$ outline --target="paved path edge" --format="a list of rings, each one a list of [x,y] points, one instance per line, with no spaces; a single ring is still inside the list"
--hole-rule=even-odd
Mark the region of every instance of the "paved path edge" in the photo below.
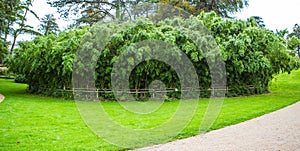
[[[211,131],[203,135],[203,134],[198,135],[183,139],[177,140],[163,144],[159,144],[146,147],[142,148],[135,149],[135,151],[154,151],[177,150],[185,150],[189,151],[198,150],[196,151],[205,150],[203,151],[212,150],[271,150],[298,150],[300,147],[300,133],[294,133],[300,130],[300,120],[298,120],[300,114],[299,110],[300,106],[300,101],[298,101],[280,109],[263,115],[240,123],[232,125],[219,129]],[[201,145],[201,148],[196,146]]]
[[[0,95],[0,103],[4,101],[5,97],[1,94]]]

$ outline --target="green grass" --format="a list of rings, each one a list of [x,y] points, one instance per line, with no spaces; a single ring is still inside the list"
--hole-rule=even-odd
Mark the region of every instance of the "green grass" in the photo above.
[[[107,143],[92,132],[86,125],[79,113],[75,102],[27,94],[25,93],[26,85],[22,84],[15,84],[12,80],[0,79],[0,93],[6,96],[5,101],[0,104],[0,150],[120,150],[125,149]],[[221,111],[217,119],[210,129],[211,130],[217,129],[251,119],[279,109],[294,103],[300,100],[300,70],[291,73],[290,75],[286,74],[282,74],[277,77],[270,86],[271,93],[262,95],[244,97],[230,98],[226,98]],[[127,127],[139,129],[144,129],[154,127],[168,120],[174,113],[179,103],[177,100],[173,102],[166,102],[155,112],[148,115],[143,115],[135,114],[123,109],[117,102],[106,102],[102,103],[105,110],[114,120]],[[198,103],[196,114],[186,128],[173,139],[184,138],[195,135],[199,133],[199,126],[208,104],[208,100],[200,100]],[[88,105],[95,103],[86,103]]]

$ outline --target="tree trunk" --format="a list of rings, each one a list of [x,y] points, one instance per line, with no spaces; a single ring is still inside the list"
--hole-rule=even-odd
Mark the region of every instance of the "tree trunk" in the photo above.
[[[119,20],[120,18],[120,0],[117,1],[116,12],[116,19]]]
[[[10,55],[14,54],[13,53],[13,50],[15,46],[17,38],[19,34],[18,30],[16,30],[14,34],[14,37],[12,45],[10,51]],[[27,8],[26,10],[23,17],[24,19],[22,21],[23,25],[22,23],[22,26],[19,28],[22,29],[24,28],[24,24],[25,20],[24,20],[26,17],[28,12]]]
[[[10,51],[10,55],[14,54],[13,53],[13,50],[15,46],[17,38],[17,34],[15,34],[14,37],[12,45]]]

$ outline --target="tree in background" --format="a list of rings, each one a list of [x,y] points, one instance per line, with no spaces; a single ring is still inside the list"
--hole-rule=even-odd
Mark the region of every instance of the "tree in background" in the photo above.
[[[8,1],[0,0],[0,40],[0,64],[8,53],[8,49],[9,43],[7,40],[8,36],[12,30],[13,29],[11,29],[14,22],[16,21],[19,16],[17,16],[17,9],[16,9],[20,4],[20,0],[14,0]]]
[[[5,46],[3,47],[7,47],[9,46],[9,42],[7,42],[7,41],[8,36],[11,36],[13,40],[11,42],[10,54],[12,54],[17,41],[17,37],[21,34],[28,33],[35,34],[39,34],[38,32],[34,31],[32,27],[26,24],[26,18],[29,13],[33,14],[37,19],[39,17],[28,7],[32,6],[33,0],[28,0],[24,1],[18,0],[5,1],[1,0],[0,3],[0,12],[1,16],[0,23],[0,33],[2,41],[5,41],[1,44]]]
[[[230,14],[236,13],[237,12],[248,6],[248,0],[160,0],[160,2],[174,6],[179,7],[185,10],[194,15],[198,15],[201,11],[208,12],[214,11],[219,15],[223,17],[230,17]]]
[[[300,39],[300,26],[297,24],[295,24],[293,28],[293,32],[289,34],[289,38],[290,37],[294,36]]]
[[[36,14],[36,13],[32,11],[29,7],[32,6],[33,0],[26,0],[25,2],[21,2],[20,5],[17,6],[16,11],[17,14],[16,15],[18,16],[16,20],[13,24],[14,27],[11,27],[12,32],[11,34],[13,38],[12,44],[10,50],[10,54],[12,54],[16,43],[17,41],[17,37],[21,34],[27,33],[35,35],[40,35],[40,33],[34,30],[33,27],[26,24],[26,19],[27,15],[30,13],[36,17],[38,20],[39,18]],[[17,28],[14,28],[15,27]]]
[[[118,17],[120,13],[120,8],[122,4],[126,3],[120,0],[110,2],[106,0],[47,0],[47,3],[51,5],[52,7],[56,7],[58,12],[60,13],[62,17],[66,18],[66,19],[73,15],[77,15],[76,23],[79,24],[86,24],[91,25],[107,17],[114,18]],[[116,15],[114,15],[112,11],[114,11]]]
[[[68,19],[72,15],[77,15],[76,24],[86,24],[90,26],[94,24],[99,21],[111,19],[122,19],[120,20],[133,19],[142,15],[148,17],[151,13],[153,9],[152,4],[157,3],[166,4],[183,9],[184,10],[191,14],[196,15],[203,11],[207,12],[214,11],[219,15],[223,17],[230,17],[230,14],[234,13],[239,11],[248,5],[248,0],[203,0],[199,1],[171,0],[115,0],[111,1],[103,0],[47,0],[47,3],[51,5],[52,7],[56,7],[61,16]]]
[[[265,25],[263,20],[262,17],[258,16],[252,16],[252,18],[254,18],[260,28],[265,28]]]
[[[160,0],[159,2],[163,4],[167,4],[175,7],[181,8],[186,11],[190,13],[191,14],[195,14],[193,15],[197,14],[197,8],[194,6],[189,1],[175,0]]]
[[[288,36],[291,40],[290,45],[295,46],[296,46],[294,49],[291,50],[296,50],[298,53],[299,58],[300,56],[300,45],[299,43],[297,47],[297,43],[296,40],[297,38],[299,42],[300,40],[300,26],[297,24],[295,24],[293,28],[293,32],[288,35]]]
[[[15,20],[16,22],[17,15],[16,17],[17,12],[16,7],[17,6],[21,3],[20,2],[19,0],[14,0],[8,1],[0,0],[0,17],[1,15],[0,22],[0,35],[2,39],[7,39],[7,37],[10,31],[10,27]]]
[[[91,26],[96,23],[100,21],[107,20],[124,20],[133,19],[139,16],[143,15],[147,17],[149,13],[152,8],[151,4],[159,2],[156,0],[109,0],[111,1],[103,0],[47,0],[47,3],[56,8],[63,18],[68,19],[72,17],[76,16],[75,23],[78,25],[87,25]]]
[[[56,19],[55,19],[53,14],[48,14],[46,15],[40,20],[41,22],[39,30],[41,32],[45,35],[49,34],[50,33],[56,34],[59,30],[58,24],[56,23]]]
[[[299,57],[300,55],[300,48],[299,50],[300,46],[300,39],[294,36],[292,36],[288,41],[288,48],[291,50],[296,50],[298,54]],[[292,54],[295,55],[294,51]]]

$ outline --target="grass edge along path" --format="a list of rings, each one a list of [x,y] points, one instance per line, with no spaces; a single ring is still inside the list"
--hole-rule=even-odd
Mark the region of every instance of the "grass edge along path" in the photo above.
[[[40,96],[27,94],[25,93],[26,85],[22,84],[17,84],[10,80],[0,79],[0,93],[5,96],[5,101],[0,104],[0,150],[126,150],[126,149],[111,145],[95,135],[85,124],[81,118],[77,108],[75,102]],[[276,77],[270,87],[271,93],[262,95],[231,98],[226,98],[223,104],[222,111],[215,122],[209,130],[212,130],[239,123],[280,109],[296,102],[300,100],[300,70],[294,71],[290,74],[281,74]],[[160,124],[171,117],[178,104],[178,100],[173,102],[165,102],[163,106],[155,113],[149,116],[141,117],[124,110],[115,102],[107,102],[103,103],[106,110],[115,120],[123,125],[134,128],[141,128],[137,122],[144,124],[142,128],[149,128]],[[208,100],[199,100],[197,111],[194,117],[185,129],[177,136],[169,141],[177,139],[190,137],[198,134],[199,126],[208,103]]]

